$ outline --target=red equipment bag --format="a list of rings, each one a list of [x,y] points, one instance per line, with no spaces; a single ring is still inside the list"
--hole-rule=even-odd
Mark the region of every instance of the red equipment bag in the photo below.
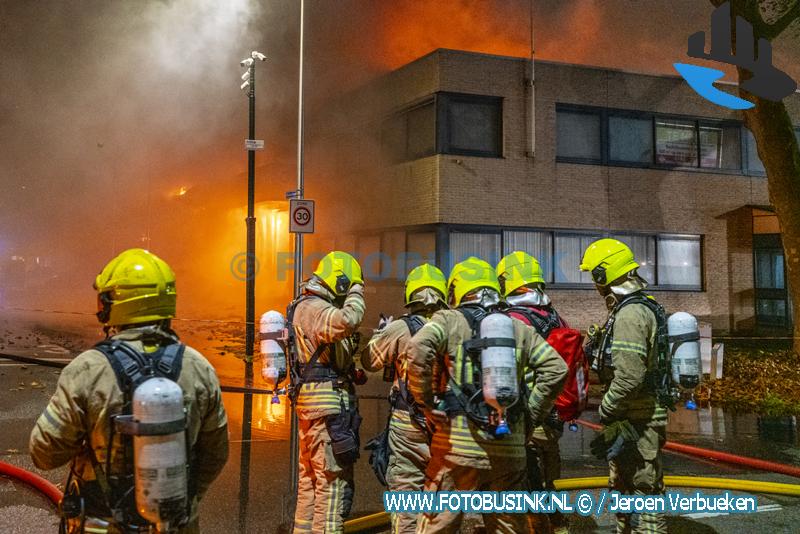
[[[552,329],[546,340],[559,354],[565,361],[568,367],[568,375],[562,391],[555,401],[555,407],[561,420],[567,422],[577,419],[581,413],[586,407],[588,399],[588,389],[589,383],[588,379],[589,363],[584,351],[582,334],[576,329],[560,327]]]
[[[507,313],[512,316],[535,328],[564,360],[568,367],[568,375],[562,391],[555,401],[555,406],[561,421],[568,422],[577,419],[586,407],[588,399],[589,373],[589,363],[583,348],[583,337],[580,331],[568,327],[565,323],[552,308],[539,310],[528,307],[515,306],[508,309]]]

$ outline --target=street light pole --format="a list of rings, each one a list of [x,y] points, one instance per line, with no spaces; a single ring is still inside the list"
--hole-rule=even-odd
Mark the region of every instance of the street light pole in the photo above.
[[[303,156],[304,134],[304,113],[303,109],[304,97],[304,85],[303,81],[304,65],[304,0],[300,0],[299,61],[298,106],[297,155],[297,182],[295,194],[295,198],[302,199],[304,194],[304,165]],[[298,466],[299,456],[298,421],[296,412],[292,404],[291,413],[289,455],[290,477],[289,498],[293,500],[293,506],[289,506],[289,511],[293,512],[296,505],[296,498],[298,491]],[[294,298],[299,297],[299,290],[303,275],[303,233],[295,233],[294,270]]]
[[[300,0],[300,57],[297,96],[297,188],[294,198],[303,199],[303,56],[305,21],[305,0]],[[298,434],[297,414],[292,405],[292,419],[289,437],[289,495],[297,495],[298,461]],[[303,234],[297,232],[294,236],[294,298],[298,297],[300,290],[300,285],[303,281]]]
[[[244,388],[253,388],[253,362],[255,335],[255,226],[254,203],[255,181],[255,148],[247,145],[248,161],[248,199],[246,225],[246,289],[245,378]],[[242,436],[240,465],[239,524],[239,532],[246,532],[247,512],[249,497],[249,470],[251,446],[252,420],[252,393],[244,393],[243,400]],[[239,64],[248,69],[243,75],[241,89],[247,90],[249,103],[249,119],[248,140],[255,140],[255,90],[254,79],[256,58],[261,61],[266,59],[263,54],[253,50],[250,58],[243,59]]]

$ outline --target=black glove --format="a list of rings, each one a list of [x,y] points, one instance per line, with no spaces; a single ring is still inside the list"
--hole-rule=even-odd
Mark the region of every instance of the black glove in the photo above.
[[[593,455],[599,459],[608,461],[619,456],[626,446],[631,443],[635,443],[639,440],[639,435],[635,428],[627,421],[623,420],[612,423],[604,427],[602,431],[590,442],[590,449]]]

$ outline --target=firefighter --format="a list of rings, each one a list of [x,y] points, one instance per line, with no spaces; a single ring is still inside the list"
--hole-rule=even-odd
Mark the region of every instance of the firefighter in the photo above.
[[[500,289],[494,268],[485,261],[472,257],[455,265],[448,280],[448,302],[455,309],[438,311],[411,340],[409,352],[410,391],[418,403],[423,403],[427,414],[435,423],[431,446],[431,459],[426,472],[425,491],[526,490],[524,411],[529,410],[531,418],[539,423],[547,416],[567,374],[566,364],[535,330],[512,318],[494,312],[501,303]],[[505,414],[486,407],[493,395],[481,387],[480,355],[475,355],[474,348],[479,346],[510,350],[511,367],[497,376],[509,377],[507,387],[520,392],[517,402],[506,408]],[[527,530],[525,514],[501,513],[482,515],[488,532],[521,532]],[[425,514],[418,526],[418,532],[456,532],[460,526],[462,513],[444,512],[439,514]],[[478,335],[487,322],[503,326],[503,337]],[[536,373],[533,390],[527,394],[523,384],[526,372]]]
[[[625,494],[647,495],[664,494],[661,450],[666,440],[667,410],[671,391],[665,391],[669,369],[663,369],[667,360],[666,331],[666,317],[662,308],[644,290],[648,283],[637,274],[638,265],[630,248],[616,239],[601,239],[588,246],[579,269],[590,273],[597,289],[604,298],[609,312],[608,320],[601,332],[595,355],[595,363],[605,390],[599,409],[600,418],[605,430],[597,440],[602,440],[610,471],[610,488]],[[617,532],[667,533],[666,518],[664,513],[644,513],[640,514],[617,514]]]
[[[115,371],[119,356],[117,351],[122,350],[148,364],[159,362],[174,372],[170,377],[176,381],[182,391],[186,412],[185,433],[177,434],[188,446],[188,510],[180,533],[199,532],[198,503],[226,463],[228,455],[227,419],[215,370],[199,352],[180,343],[170,324],[176,309],[175,275],[168,265],[156,255],[141,249],[129,249],[113,259],[96,278],[94,286],[98,293],[98,318],[105,328],[107,340],[76,357],[61,372],[55,393],[32,430],[29,447],[33,462],[38,468],[50,470],[71,462],[70,477],[65,487],[64,509],[79,512],[61,524],[70,532],[83,532],[84,527],[108,525],[106,531],[112,533],[128,532],[131,525],[146,529],[133,501],[134,463],[127,436],[115,431],[112,417],[124,412],[131,399],[123,374]],[[79,517],[81,508],[85,511],[85,517]]]
[[[567,323],[559,316],[545,290],[545,281],[541,266],[537,259],[523,251],[514,251],[500,260],[496,270],[502,292],[508,306],[506,312],[530,326],[534,327],[542,338],[547,339],[552,329],[568,327]],[[543,423],[530,430],[526,445],[530,477],[530,491],[555,490],[553,481],[560,478],[561,468],[559,441],[563,434],[564,422],[559,419],[557,410],[553,407]],[[567,533],[567,518],[559,512],[551,514],[537,514],[532,520],[539,530],[548,531],[544,525],[549,523],[555,533]]]
[[[299,425],[299,480],[294,532],[341,532],[352,502],[353,465],[358,455],[358,427],[360,423],[353,384],[355,370],[353,359],[358,344],[357,333],[365,312],[361,266],[351,255],[337,250],[323,257],[313,275],[301,286],[300,296],[291,304],[287,319],[294,331],[293,394]]]
[[[383,375],[393,383],[390,399],[392,407],[388,439],[390,453],[386,480],[389,491],[422,491],[425,477],[425,470],[430,459],[429,434],[422,410],[417,406],[408,391],[407,358],[408,345],[411,338],[437,310],[446,308],[446,278],[439,268],[429,264],[423,264],[410,271],[405,282],[405,304],[408,314],[380,329],[370,341],[362,363],[367,370],[389,369]],[[412,533],[416,532],[417,514],[392,514],[392,533]]]

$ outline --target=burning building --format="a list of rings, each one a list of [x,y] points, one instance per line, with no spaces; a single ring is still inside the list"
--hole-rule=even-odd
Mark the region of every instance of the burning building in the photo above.
[[[789,327],[791,320],[777,220],[770,209],[766,180],[753,138],[736,113],[709,105],[676,76],[654,75],[552,62],[535,62],[535,77],[530,59],[439,49],[387,74],[330,107],[324,121],[329,155],[343,142],[360,148],[336,160],[336,186],[329,194],[338,200],[316,243],[357,252],[368,275],[368,314],[399,311],[402,303],[402,281],[407,270],[424,261],[435,262],[445,270],[470,254],[495,262],[510,250],[523,249],[538,257],[544,267],[551,296],[566,318],[581,327],[601,317],[604,311],[587,274],[577,271],[582,252],[594,238],[616,236],[631,246],[652,289],[670,311],[686,310],[711,323],[718,333]],[[800,97],[794,95],[785,100],[790,113],[800,124]]]

